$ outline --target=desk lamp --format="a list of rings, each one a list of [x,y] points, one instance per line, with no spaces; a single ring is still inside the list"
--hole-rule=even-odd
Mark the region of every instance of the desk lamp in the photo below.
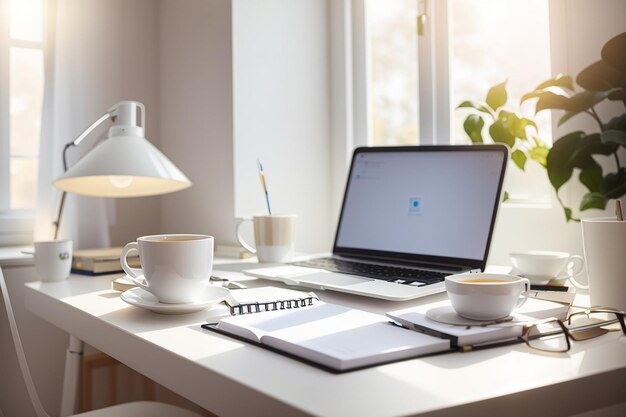
[[[55,224],[54,240],[58,238],[59,228],[67,192],[89,196],[106,197],[133,197],[159,195],[181,190],[191,186],[189,179],[164,155],[145,138],[145,108],[143,104],[135,101],[121,101],[112,107],[74,140],[65,145],[63,153],[64,174],[53,181],[53,185],[63,191]],[[76,147],[97,127],[109,119],[115,123],[110,128],[106,139],[96,146],[68,170],[67,153],[69,148]],[[141,114],[141,126],[137,122],[138,109]]]

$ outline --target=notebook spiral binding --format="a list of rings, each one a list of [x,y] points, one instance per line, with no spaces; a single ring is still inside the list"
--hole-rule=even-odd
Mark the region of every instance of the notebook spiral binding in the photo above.
[[[308,297],[306,297],[295,299],[280,300],[265,302],[244,303],[230,306],[230,315],[237,315],[257,313],[268,311],[273,311],[299,308],[313,305],[314,300],[319,301],[319,298],[313,293],[308,293]]]

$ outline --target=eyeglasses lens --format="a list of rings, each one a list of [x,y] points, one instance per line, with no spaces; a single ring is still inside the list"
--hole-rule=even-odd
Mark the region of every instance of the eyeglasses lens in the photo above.
[[[616,331],[621,330],[618,318],[615,313],[595,312],[591,312],[586,314],[573,314],[565,324],[574,340],[579,341],[590,339],[604,334],[610,331]]]
[[[527,342],[530,347],[544,351],[557,352],[564,352],[569,349],[567,337],[557,320],[535,325],[529,329]]]

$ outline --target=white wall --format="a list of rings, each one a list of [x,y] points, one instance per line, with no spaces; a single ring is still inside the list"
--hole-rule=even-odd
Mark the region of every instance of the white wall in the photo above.
[[[296,250],[314,252],[330,250],[332,246],[332,231],[338,213],[331,213],[330,155],[329,60],[327,5],[326,0],[269,0],[265,1],[245,0],[233,0],[234,161],[235,183],[235,212],[239,217],[268,212],[257,173],[256,158],[260,158],[263,163],[269,189],[272,211],[276,213],[295,213],[299,215]]]
[[[161,137],[162,151],[193,181],[193,186],[186,190],[161,197],[160,232],[169,233],[207,233],[213,235],[219,243],[232,238],[234,227],[233,169],[233,137],[231,30],[231,2],[226,0],[189,0],[183,1],[163,0],[159,2],[158,36],[154,40],[158,45],[158,86],[160,109],[159,129]]]
[[[606,41],[618,34],[626,31],[626,3],[622,0],[601,0],[592,2],[584,0],[551,0],[550,8],[552,72],[554,76],[559,73],[569,74],[574,77],[584,68],[600,59],[600,50]],[[581,224],[574,222],[565,223],[562,209],[553,196],[552,207],[532,208],[513,205],[504,205],[500,211],[500,215],[490,254],[490,263],[509,265],[508,253],[521,250],[557,250],[583,255]],[[555,111],[553,136],[555,140],[569,132],[583,130],[589,133],[598,131],[597,125],[591,118],[584,115],[577,116],[556,129],[556,122],[562,113]],[[577,177],[558,192],[569,207],[577,208],[585,191],[584,187],[578,183]],[[624,106],[619,103],[605,103],[598,108],[601,118],[605,121],[624,112]],[[613,202],[610,202],[605,211],[593,210],[582,212],[581,217],[600,217],[613,215]],[[610,171],[616,170],[613,162],[604,160],[605,170]]]

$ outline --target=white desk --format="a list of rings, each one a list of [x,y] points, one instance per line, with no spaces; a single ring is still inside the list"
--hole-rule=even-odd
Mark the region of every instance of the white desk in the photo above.
[[[626,401],[626,338],[614,333],[586,342],[575,342],[570,353],[551,356],[534,353],[521,345],[468,353],[457,353],[400,362],[345,374],[334,375],[283,356],[200,328],[209,313],[205,312],[175,316],[160,315],[127,305],[110,288],[110,277],[95,278],[73,275],[66,281],[55,283],[26,283],[26,305],[28,309],[65,331],[86,342],[177,393],[221,416],[267,415],[376,416],[422,415],[437,416],[505,415],[510,416],[569,415]],[[328,292],[319,292],[324,300],[382,312],[415,304],[380,301]],[[444,297],[440,295],[422,299],[416,303],[432,302]]]

